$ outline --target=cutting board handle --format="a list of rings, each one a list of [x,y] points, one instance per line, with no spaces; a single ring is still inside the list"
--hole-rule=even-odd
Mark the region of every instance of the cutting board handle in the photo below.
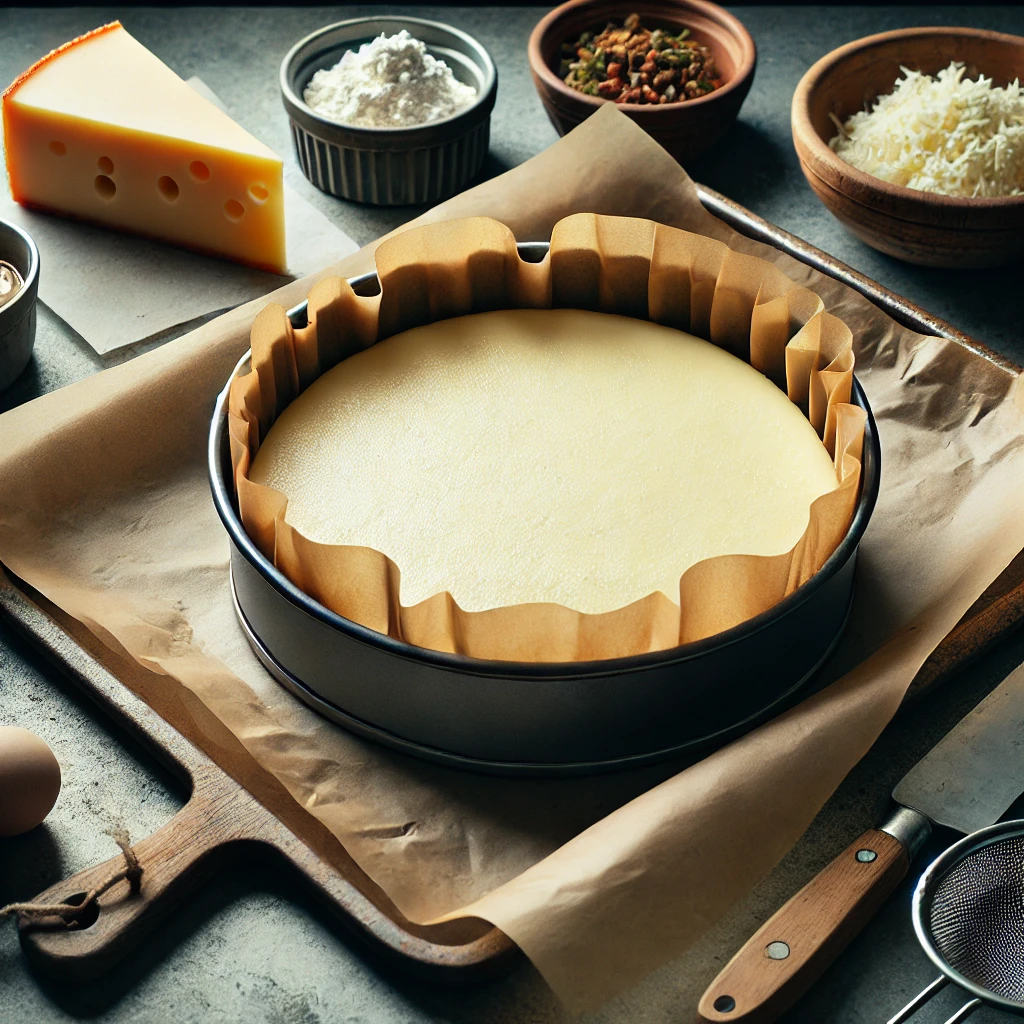
[[[906,874],[911,860],[903,844],[885,831],[868,829],[771,917],[734,956],[705,992],[698,1006],[698,1020],[710,1024],[769,1024],[792,1006],[859,931]]]
[[[19,921],[20,938],[27,955],[39,969],[72,980],[85,980],[105,971],[205,881],[223,860],[257,838],[260,822],[247,820],[253,815],[239,815],[238,810],[259,806],[238,798],[238,788],[224,783],[220,772],[200,772],[193,777],[193,793],[187,804],[163,827],[132,846],[142,869],[140,889],[134,894],[127,879],[118,882],[97,898],[92,909],[70,925],[58,917],[35,918],[24,915]],[[88,892],[125,867],[125,857],[120,854],[107,862],[91,867],[41,893],[33,902],[39,904],[80,903]]]

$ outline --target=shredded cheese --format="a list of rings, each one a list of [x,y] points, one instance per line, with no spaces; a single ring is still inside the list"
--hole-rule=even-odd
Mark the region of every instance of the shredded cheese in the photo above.
[[[1024,194],[1024,93],[1017,79],[1004,88],[994,87],[990,78],[967,79],[964,64],[953,62],[934,77],[904,68],[892,92],[877,99],[870,111],[858,111],[843,124],[832,116],[840,132],[829,143],[835,153],[856,168],[889,182],[922,191],[961,197],[998,197]]]

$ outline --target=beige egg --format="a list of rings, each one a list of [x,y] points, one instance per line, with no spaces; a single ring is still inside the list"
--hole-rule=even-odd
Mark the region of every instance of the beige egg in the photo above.
[[[19,835],[39,825],[55,804],[61,785],[60,767],[52,751],[42,739],[25,729],[12,726],[0,726],[0,837]]]

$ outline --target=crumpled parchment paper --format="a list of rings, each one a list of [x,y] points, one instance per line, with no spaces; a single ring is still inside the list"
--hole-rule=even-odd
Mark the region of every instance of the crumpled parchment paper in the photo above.
[[[814,292],[854,330],[858,375],[872,403],[883,444],[881,497],[861,549],[854,617],[825,674],[836,682],[787,713],[690,766],[668,765],[594,779],[520,780],[478,777],[423,764],[358,740],[299,704],[261,669],[235,622],[227,583],[227,542],[209,498],[204,449],[213,400],[248,344],[249,326],[266,301],[254,301],[153,352],[0,416],[0,561],[146,672],[131,672],[132,685],[155,706],[181,706],[180,726],[216,758],[232,744],[234,765],[258,794],[268,776],[339,841],[410,919],[421,921],[472,914],[496,923],[518,943],[573,1011],[599,1004],[690,946],[781,858],[891,717],[921,662],[1024,544],[1024,427],[1014,375],[955,344],[904,330],[854,292],[766,246],[742,238],[703,209],[685,172],[611,104],[535,159],[434,209],[419,222],[483,214],[508,224],[520,240],[547,238],[556,220],[578,211],[645,217],[707,235],[772,262]],[[323,273],[353,275],[372,267],[373,244]],[[314,278],[287,285],[269,298],[289,308],[310,291]]]

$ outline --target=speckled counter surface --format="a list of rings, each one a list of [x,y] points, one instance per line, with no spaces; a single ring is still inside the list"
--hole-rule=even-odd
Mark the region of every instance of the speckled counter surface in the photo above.
[[[525,964],[503,981],[455,993],[407,981],[357,948],[288,881],[252,867],[226,874],[186,906],[109,976],[85,986],[52,983],[27,970],[11,922],[0,923],[0,1024],[48,1024],[63,1021],[288,1024],[408,1024],[432,1021],[491,1024],[550,1024],[567,1018],[535,972]],[[796,83],[809,64],[837,45],[875,31],[917,24],[966,24],[1024,34],[1024,7],[734,7],[759,43],[756,82],[735,128],[717,150],[690,169],[693,176],[894,289],[1015,360],[1024,362],[1024,333],[1014,297],[1019,291],[1019,268],[996,272],[935,271],[909,267],[874,252],[844,232],[814,198],[799,172],[789,135],[789,102]],[[109,726],[86,701],[0,623],[0,722],[23,725],[47,738],[62,763],[65,789],[46,825],[21,838],[0,841],[0,903],[28,897],[113,853],[106,829],[122,825],[138,838],[162,825],[186,796],[147,754]],[[286,49],[303,34],[331,22],[385,7],[0,10],[0,83],[6,83],[45,51],[116,16],[181,76],[201,75],[247,128],[285,156],[290,182],[362,244],[419,212],[413,209],[381,210],[342,203],[317,193],[298,173],[277,88],[277,66]],[[861,831],[882,819],[892,785],[955,721],[1024,657],[1022,634],[898,717],[776,872],[716,927],[700,947],[588,1018],[589,1022],[689,1022],[700,992],[733,951],[768,914]],[[914,941],[909,916],[910,878],[852,947],[788,1016],[789,1022],[883,1022],[935,974]],[[454,23],[480,38],[499,67],[500,88],[486,173],[495,175],[540,151],[555,139],[534,92],[525,59],[526,39],[543,8],[388,8]],[[53,314],[41,308],[36,356],[23,377],[0,398],[0,411],[103,368],[99,358]],[[944,1020],[958,1003],[948,990],[922,1021]],[[917,868],[954,836],[936,835]],[[982,1023],[1013,1019],[985,1009],[972,1018]]]

